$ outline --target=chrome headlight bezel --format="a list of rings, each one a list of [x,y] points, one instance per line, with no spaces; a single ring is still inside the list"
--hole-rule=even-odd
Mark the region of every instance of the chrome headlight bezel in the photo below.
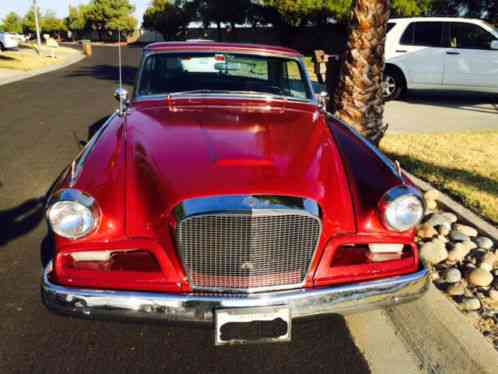
[[[69,188],[60,190],[53,195],[49,200],[47,204],[46,216],[50,227],[56,234],[62,237],[73,240],[80,239],[89,235],[95,231],[99,227],[101,219],[101,212],[96,201],[93,197],[86,193],[76,189]],[[62,205],[69,205],[74,203],[74,207],[85,213],[90,219],[85,230],[78,233],[74,233],[66,232],[59,228],[55,222],[54,212],[56,208]]]
[[[391,231],[402,232],[410,231],[420,223],[424,216],[426,207],[425,206],[425,201],[421,192],[417,189],[411,186],[405,185],[401,185],[392,188],[385,193],[379,204],[380,215],[384,226]],[[396,222],[396,217],[400,217],[395,211],[400,208],[399,204],[408,202],[419,204],[419,211],[414,213],[413,218],[410,222]]]

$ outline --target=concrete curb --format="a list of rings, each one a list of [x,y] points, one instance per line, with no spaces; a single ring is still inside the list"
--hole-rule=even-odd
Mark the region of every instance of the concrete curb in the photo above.
[[[61,64],[52,65],[45,68],[36,70],[31,72],[22,72],[4,80],[0,81],[0,86],[12,83],[33,77],[39,75],[47,73],[64,68],[68,66],[83,60],[86,56],[81,53],[68,59],[65,63]]]
[[[428,373],[449,374],[465,373],[480,374],[496,374],[498,366],[498,354],[492,346],[472,324],[470,317],[461,313],[450,300],[432,285],[431,285],[427,294],[417,301],[387,309],[387,313],[403,339],[414,352],[424,367],[424,371]]]
[[[445,194],[438,190],[440,192],[440,196],[437,200],[440,204],[457,215],[462,221],[475,227],[481,235],[488,236],[496,242],[498,242],[498,228],[487,222],[465,207],[455,201]],[[430,184],[403,170],[403,171],[418,188],[425,192],[434,188]]]
[[[472,324],[472,317],[462,314],[450,299],[431,284],[428,292],[423,298],[411,303],[387,309],[387,313],[398,330],[402,338],[418,357],[426,372],[430,373],[453,374],[457,373],[492,374],[497,373],[498,363],[498,353],[486,339]],[[498,229],[482,219],[441,192],[438,202],[443,206],[454,213],[463,221],[476,227],[480,233],[498,241]],[[407,175],[420,190],[427,191],[433,188],[430,184],[404,171]]]

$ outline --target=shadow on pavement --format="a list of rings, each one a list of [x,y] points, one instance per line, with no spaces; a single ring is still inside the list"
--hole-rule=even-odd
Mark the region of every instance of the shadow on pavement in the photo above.
[[[0,211],[0,247],[4,246],[13,240],[28,233],[37,227],[44,217],[44,198],[32,198],[15,207],[10,209]]]
[[[72,71],[65,77],[74,78],[83,77],[87,76],[92,77],[103,80],[109,80],[117,82],[119,78],[119,71],[117,65],[103,64],[98,65],[84,66],[77,70]],[[133,85],[135,82],[135,77],[137,73],[138,68],[133,66],[125,65],[123,67],[123,84],[128,85]]]
[[[472,92],[454,91],[431,91],[417,90],[415,91],[410,91],[403,101],[410,103],[455,109],[492,114],[498,114],[498,94]]]

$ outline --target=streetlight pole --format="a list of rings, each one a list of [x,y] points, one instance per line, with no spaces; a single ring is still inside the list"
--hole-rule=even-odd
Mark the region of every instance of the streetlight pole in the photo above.
[[[41,49],[41,45],[40,30],[39,20],[38,17],[38,13],[37,0],[33,0],[33,7],[35,19],[36,32],[38,48],[40,52]]]

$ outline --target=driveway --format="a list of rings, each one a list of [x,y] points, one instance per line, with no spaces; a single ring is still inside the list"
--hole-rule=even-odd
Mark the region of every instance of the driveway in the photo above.
[[[213,333],[211,328],[88,321],[61,317],[48,312],[40,303],[39,286],[42,253],[40,244],[46,235],[41,198],[59,173],[79,151],[78,139],[85,139],[90,128],[98,123],[117,107],[112,95],[118,74],[116,67],[117,49],[109,47],[95,47],[93,57],[67,68],[1,87],[0,94],[0,373],[166,373],[170,372],[191,373],[352,373],[387,372],[387,366],[395,372],[418,373],[417,362],[398,336],[384,313],[379,311],[346,318],[335,316],[294,322],[293,343],[285,344],[214,348]],[[129,48],[124,51],[124,77],[128,88],[133,80],[141,50]]]
[[[412,91],[408,93],[407,97],[400,101],[387,102],[385,110],[385,122],[389,124],[390,133],[411,132],[452,132],[472,130],[482,130],[491,129],[498,130],[498,94],[488,94],[457,92]]]

